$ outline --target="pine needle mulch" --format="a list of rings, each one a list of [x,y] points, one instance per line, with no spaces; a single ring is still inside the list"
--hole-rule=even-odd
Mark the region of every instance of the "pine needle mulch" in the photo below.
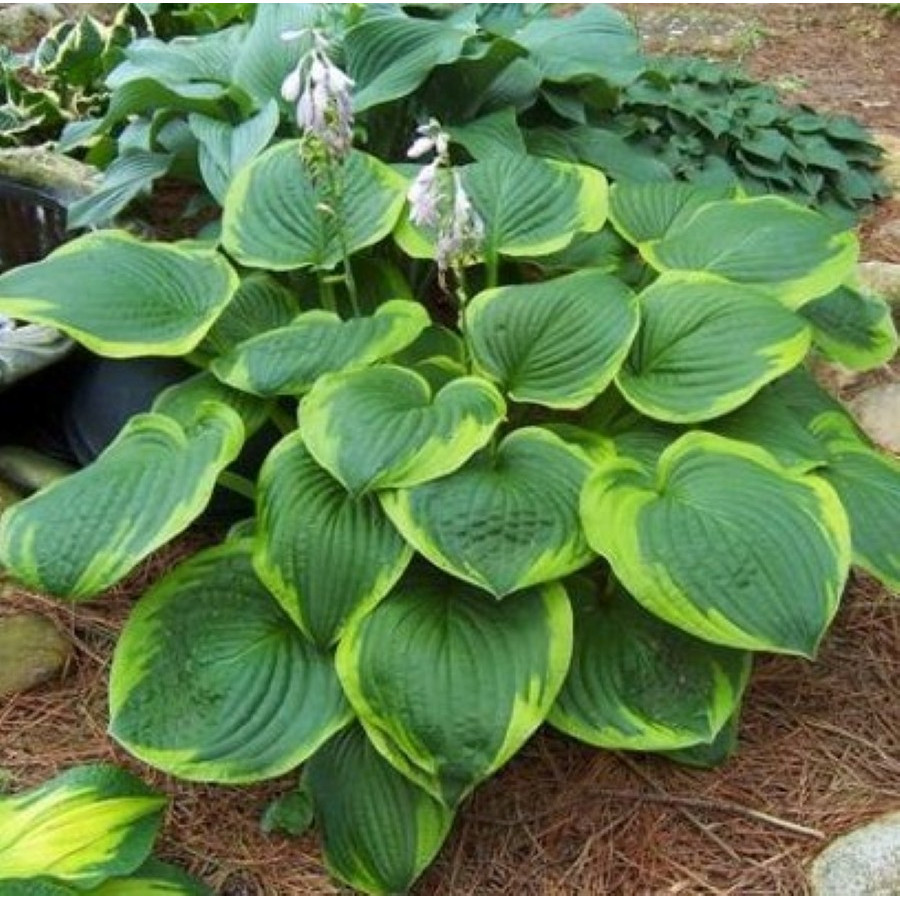
[[[887,811],[900,809],[900,706],[895,697],[900,678],[900,601],[864,576],[854,577],[838,618],[816,662],[760,656],[746,701],[738,756],[717,771],[690,770],[647,755],[619,755],[586,748],[546,730],[530,742],[517,759],[475,793],[462,810],[447,846],[416,889],[421,894],[803,894],[807,889],[805,874],[810,859],[832,838]],[[299,840],[261,834],[258,821],[267,801],[294,784],[292,775],[255,787],[229,788],[176,782],[130,759],[106,737],[106,676],[115,639],[134,599],[181,556],[210,541],[208,536],[194,535],[157,554],[133,578],[97,603],[71,608],[18,589],[6,588],[4,611],[34,609],[52,617],[72,639],[76,651],[64,678],[0,703],[0,771],[9,789],[22,790],[69,766],[103,760],[123,763],[173,798],[159,852],[165,859],[185,865],[218,892],[242,895],[301,895],[339,893],[324,872],[314,834]]]

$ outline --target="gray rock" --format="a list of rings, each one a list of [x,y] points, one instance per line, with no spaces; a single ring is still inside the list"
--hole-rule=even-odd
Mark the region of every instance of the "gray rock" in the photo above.
[[[850,407],[858,423],[874,442],[895,453],[900,453],[900,383],[890,383],[875,386],[864,391],[851,401]]]
[[[900,894],[900,813],[894,813],[878,819],[835,840],[814,861],[810,875],[812,894],[820,896],[888,896]]]
[[[18,49],[37,45],[44,33],[54,24],[62,20],[63,15],[54,4],[34,3],[7,4],[0,11],[0,42]]]
[[[858,276],[863,286],[878,294],[894,307],[900,307],[900,264],[877,261],[871,261],[858,264]]]
[[[71,653],[71,645],[51,621],[37,614],[23,613],[0,618],[0,697],[27,690],[48,680],[60,672]]]

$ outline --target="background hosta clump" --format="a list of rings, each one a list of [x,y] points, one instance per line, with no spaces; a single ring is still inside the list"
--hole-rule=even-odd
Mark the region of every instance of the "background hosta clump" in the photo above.
[[[437,853],[461,801],[510,759],[543,723],[598,747],[659,752],[712,763],[730,748],[755,651],[813,657],[836,611],[853,560],[893,587],[900,585],[900,557],[887,537],[900,526],[900,465],[876,452],[804,368],[810,350],[856,368],[876,368],[894,355],[898,339],[886,306],[854,283],[857,239],[828,218],[778,197],[749,197],[735,188],[608,178],[597,164],[559,157],[553,133],[528,128],[529,112],[609,100],[642,70],[633,34],[620,15],[602,6],[557,19],[530,7],[493,6],[446,9],[261,7],[242,37],[258,54],[238,67],[250,110],[287,103],[304,128],[235,166],[223,180],[221,225],[199,240],[167,245],[100,230],[0,279],[0,311],[54,325],[101,354],[184,356],[202,371],[162,393],[90,466],[19,503],[0,518],[0,560],[25,584],[76,600],[97,595],[200,515],[219,481],[253,497],[255,513],[220,544],[185,560],[149,589],[131,614],[114,657],[110,690],[111,734],[135,756],[181,778],[238,785],[301,769],[333,874],[362,891],[403,893]],[[269,442],[255,482],[232,468],[250,436]]]

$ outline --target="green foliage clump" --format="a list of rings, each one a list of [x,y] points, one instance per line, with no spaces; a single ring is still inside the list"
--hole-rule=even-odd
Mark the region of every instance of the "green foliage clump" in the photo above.
[[[231,785],[275,777],[302,766],[302,787],[266,821],[301,829],[312,807],[330,871],[360,891],[404,893],[437,853],[464,798],[507,762],[544,723],[596,747],[664,753],[693,765],[713,764],[733,749],[742,698],[757,651],[814,657],[834,616],[853,560],[894,588],[900,587],[900,465],[878,453],[804,368],[811,349],[857,369],[881,366],[897,351],[897,337],[887,305],[855,284],[857,238],[832,220],[782,198],[674,181],[665,167],[587,122],[568,128],[564,118],[606,108],[643,71],[634,34],[620,14],[598,4],[561,19],[532,6],[490,5],[447,8],[260,6],[252,22],[217,33],[200,56],[171,41],[129,50],[130,115],[148,115],[164,92],[197,143],[202,174],[222,215],[199,239],[166,244],[100,229],[0,278],[0,313],[54,325],[97,353],[113,357],[182,356],[198,370],[132,419],[95,463],[20,502],[0,517],[0,560],[10,576],[74,602],[94,598],[200,516],[220,483],[253,499],[253,517],[164,575],[137,603],[114,652],[110,688],[111,735],[135,756],[177,777]],[[254,480],[231,471],[249,437],[276,432]],[[186,65],[229,72],[223,81],[185,76]],[[280,134],[288,117],[300,123],[301,136]]]

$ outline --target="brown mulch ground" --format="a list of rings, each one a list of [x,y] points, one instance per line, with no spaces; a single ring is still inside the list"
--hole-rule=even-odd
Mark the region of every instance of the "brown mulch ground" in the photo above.
[[[502,773],[478,790],[461,812],[451,839],[417,890],[425,894],[804,894],[807,863],[831,838],[900,805],[900,706],[895,697],[900,678],[900,601],[863,576],[850,584],[840,615],[816,662],[760,656],[746,704],[738,756],[716,772],[696,772],[644,755],[619,756],[582,747],[549,731],[537,736]],[[197,534],[153,558],[129,582],[97,603],[73,609],[9,588],[3,601],[7,609],[37,609],[53,617],[73,640],[77,651],[65,679],[0,704],[0,787],[25,788],[70,765],[114,758],[167,791],[173,800],[160,850],[165,858],[185,864],[216,891],[232,894],[323,895],[337,892],[323,871],[314,836],[294,841],[260,834],[258,820],[267,801],[292,783],[291,777],[240,790],[186,785],[155,773],[119,752],[105,736],[106,702],[105,679],[112,647],[133,599],[180,555],[210,540]],[[874,128],[900,136],[900,84],[895,75],[900,23],[884,19],[875,5],[680,6],[627,6],[637,18],[676,13],[690,26],[674,37],[655,25],[666,50],[687,52],[692,32],[725,33],[737,22],[745,26],[736,50],[752,74],[790,86],[789,100],[853,114]],[[879,222],[896,209],[876,212],[863,231],[867,254],[900,262],[900,248],[875,239]]]

